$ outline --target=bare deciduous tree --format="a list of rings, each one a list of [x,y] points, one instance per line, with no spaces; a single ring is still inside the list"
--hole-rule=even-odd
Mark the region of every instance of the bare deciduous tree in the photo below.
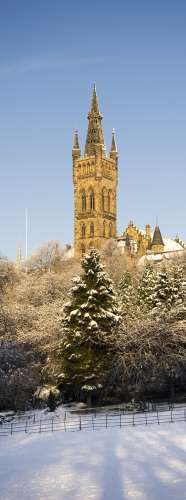
[[[114,361],[114,371],[125,386],[126,383],[133,393],[138,393],[139,396],[146,394],[150,391],[158,392],[170,388],[172,397],[173,393],[174,383],[179,380],[186,382],[186,319],[183,318],[183,311],[177,307],[168,312],[158,312],[147,315],[139,314],[135,320],[128,318],[113,331]],[[183,319],[179,320],[180,316]]]
[[[26,259],[24,264],[27,269],[27,270],[31,270],[38,269],[45,272],[49,269],[55,266],[55,264],[58,264],[64,254],[65,251],[63,247],[61,247],[58,240],[50,240],[44,242],[40,244],[36,250],[30,254],[29,258],[27,260]]]

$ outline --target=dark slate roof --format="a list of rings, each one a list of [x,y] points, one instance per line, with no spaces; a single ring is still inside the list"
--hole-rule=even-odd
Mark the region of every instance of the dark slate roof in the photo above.
[[[158,225],[156,225],[154,233],[152,242],[152,246],[155,245],[160,245],[164,246],[164,244],[162,236]]]

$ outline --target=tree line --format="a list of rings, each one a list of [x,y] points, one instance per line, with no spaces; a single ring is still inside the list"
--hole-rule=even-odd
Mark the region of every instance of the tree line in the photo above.
[[[175,254],[157,270],[151,263],[147,262],[141,267],[135,260],[129,264],[125,255],[120,252],[114,240],[110,239],[100,254],[94,249],[80,262],[74,259],[68,261],[62,258],[64,252],[56,242],[49,242],[41,245],[23,269],[16,269],[14,265],[1,255],[0,260],[0,333],[1,337],[0,356],[0,408],[26,408],[30,404],[37,404],[37,398],[33,396],[38,386],[58,387],[64,399],[74,399],[87,402],[88,406],[92,404],[99,404],[112,398],[116,401],[146,398],[171,394],[184,391],[186,379],[186,257],[184,251],[178,258]]]

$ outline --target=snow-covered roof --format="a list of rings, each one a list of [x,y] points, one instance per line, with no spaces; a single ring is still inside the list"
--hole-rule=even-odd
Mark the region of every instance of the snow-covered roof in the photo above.
[[[141,257],[138,262],[139,265],[142,265],[146,263],[146,261],[148,261],[155,264],[161,263],[163,257],[168,258],[169,258],[169,254],[163,253],[164,254],[159,254],[149,253],[151,254],[146,254]]]
[[[170,257],[174,255],[174,253],[171,253],[170,249],[168,252],[165,252],[157,254],[152,253],[146,254],[141,257],[138,262],[139,265],[143,265],[144,263],[148,261],[155,264],[161,263],[163,258],[169,259]],[[181,250],[183,251],[183,249],[181,246]],[[180,247],[179,250],[180,252]]]
[[[164,252],[173,252],[171,251],[175,252],[173,251],[183,250],[183,247],[177,242],[169,238],[165,237],[163,237],[163,241],[165,246],[164,247]]]
[[[170,238],[166,237],[163,236],[164,248],[164,252],[172,252],[180,250],[183,250],[183,248],[179,243],[174,240]],[[143,230],[139,229],[140,232],[144,237],[146,234],[145,230]],[[153,238],[153,234],[155,233],[150,233],[151,241]]]
[[[67,260],[73,258],[75,253],[75,249],[73,245],[65,254],[66,255],[64,255],[62,260]]]

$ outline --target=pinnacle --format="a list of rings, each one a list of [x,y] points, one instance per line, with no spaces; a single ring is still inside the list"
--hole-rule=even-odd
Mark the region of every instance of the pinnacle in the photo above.
[[[79,149],[79,145],[78,134],[78,132],[76,128],[74,143],[74,145],[73,149]]]
[[[117,152],[117,148],[116,143],[114,131],[112,133],[112,138],[111,151]]]

